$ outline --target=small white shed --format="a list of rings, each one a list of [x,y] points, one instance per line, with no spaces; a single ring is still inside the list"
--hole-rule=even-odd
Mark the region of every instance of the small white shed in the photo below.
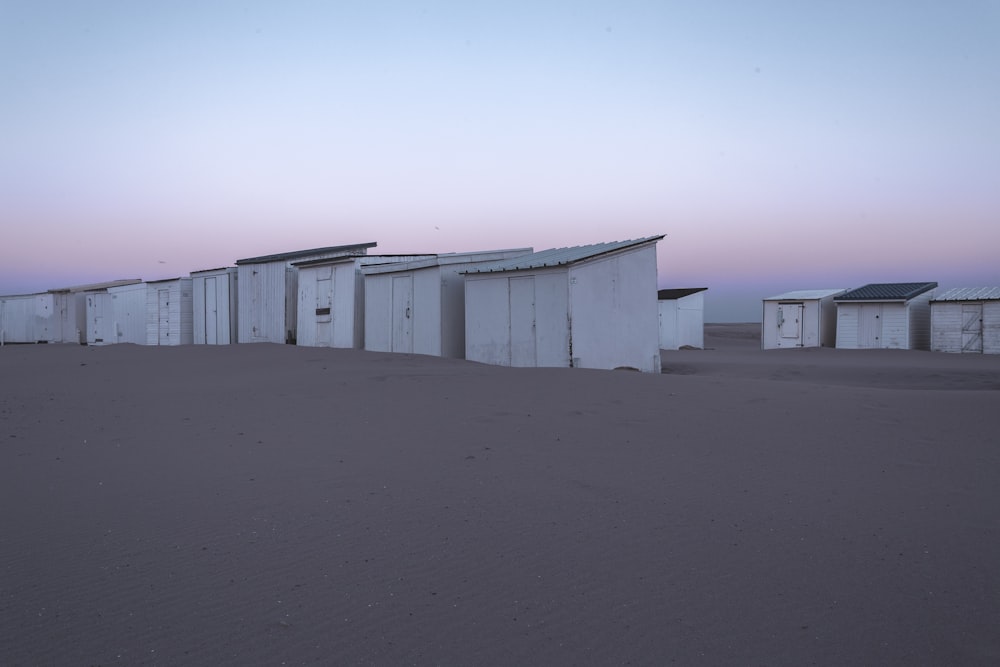
[[[844,288],[830,289],[800,290],[787,292],[763,299],[763,312],[761,341],[762,349],[794,348],[803,347],[834,347],[836,343],[837,319],[837,308],[834,298],[846,292]]]
[[[143,345],[147,343],[147,311],[148,283],[137,282],[84,293],[86,316],[86,341],[88,345],[104,345],[120,343],[130,343]]]
[[[146,345],[171,346],[193,344],[193,312],[192,281],[189,276],[171,279],[147,282],[146,319]]]
[[[1000,287],[952,288],[931,299],[931,350],[954,353],[971,353],[1000,354]]]
[[[532,252],[531,248],[512,249],[442,254],[412,261],[363,267],[365,287],[365,349],[371,351],[412,353],[462,359],[465,354],[465,280],[462,273],[471,269],[522,256]]]
[[[912,282],[908,283],[876,283],[850,290],[834,298],[837,308],[836,347],[844,349],[903,349],[930,350],[930,299],[937,282]]]
[[[312,259],[365,255],[368,249],[377,246],[375,242],[310,249],[237,260],[238,278],[238,342],[243,343],[269,342],[274,343],[295,343],[297,337],[298,269],[293,266],[294,262]]]
[[[223,345],[237,342],[238,322],[238,270],[236,266],[196,271],[191,273],[193,298],[193,344],[214,344]]]
[[[48,335],[49,319],[53,308],[52,295],[45,293],[22,295],[11,295],[0,297],[0,344],[49,342]]]
[[[660,373],[656,246],[662,235],[631,240],[548,250],[465,271],[466,333],[466,359],[496,365],[531,367],[569,367],[598,369],[631,368],[646,372]]]
[[[365,283],[362,271],[364,266],[393,264],[434,256],[433,255],[367,255],[306,260],[292,264],[298,269],[297,346],[363,349],[365,342]]]
[[[659,315],[660,349],[669,350],[677,350],[683,347],[704,348],[704,293],[708,288],[700,287],[698,288],[678,288],[657,290]]]
[[[121,287],[130,287],[134,289],[142,289],[142,280],[137,278],[111,281],[50,290],[54,297],[55,303],[55,315],[58,322],[56,326],[59,331],[57,342],[63,342],[77,344],[83,344],[88,342],[88,330],[87,295],[94,293],[106,293],[113,289]],[[142,302],[144,307],[145,299],[143,290]]]

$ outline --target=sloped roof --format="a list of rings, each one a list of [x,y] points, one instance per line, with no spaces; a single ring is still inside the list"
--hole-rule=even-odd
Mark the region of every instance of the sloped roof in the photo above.
[[[637,239],[561,248],[555,248],[525,255],[515,258],[480,267],[470,269],[462,273],[487,273],[524,270],[568,265],[602,255],[658,241],[666,235],[660,235]]]
[[[937,287],[937,282],[914,282],[910,283],[873,283],[854,289],[834,298],[835,301],[870,301],[879,300],[906,301]]]
[[[143,281],[138,278],[132,279],[122,279],[104,282],[48,290],[49,293],[71,293],[103,290],[114,287],[136,284]]]
[[[355,252],[366,250],[376,246],[376,242],[364,243],[318,248],[240,259],[235,262],[236,265],[254,264],[275,262],[282,261],[289,261],[322,255],[328,255],[338,253],[349,254]]]
[[[461,264],[488,263],[494,263],[522,255],[531,254],[532,248],[524,248],[463,252],[443,253],[427,258],[391,264],[375,265],[361,267],[364,275],[374,275],[415,270],[431,267]]]
[[[950,289],[935,297],[931,300],[932,302],[943,301],[975,301],[1000,300],[1000,287],[974,287],[970,288],[956,288]]]
[[[847,291],[845,288],[831,288],[829,289],[797,290],[787,292],[774,296],[765,298],[764,301],[788,300],[816,300],[838,295]]]
[[[695,288],[682,288],[664,289],[658,290],[657,295],[658,300],[673,300],[678,299],[707,290],[707,287],[699,287]]]
[[[394,264],[407,261],[411,261],[420,258],[434,258],[436,255],[429,253],[412,253],[414,254],[374,255],[341,255],[330,257],[312,258],[296,262],[292,262],[292,265],[300,268],[306,268],[359,260],[364,264],[374,265],[387,264]]]

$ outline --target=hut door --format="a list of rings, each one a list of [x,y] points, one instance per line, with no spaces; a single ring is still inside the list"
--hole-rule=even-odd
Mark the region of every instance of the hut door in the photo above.
[[[510,340],[511,366],[533,367],[537,365],[535,324],[535,293],[534,276],[518,278],[511,278],[509,282],[510,316]]]
[[[317,270],[315,316],[316,320],[316,346],[328,347],[332,345],[333,320],[332,309],[334,284],[333,275],[333,267],[321,267]]]
[[[780,340],[778,341],[779,347],[790,346],[800,346],[802,326],[801,321],[803,305],[801,304],[784,303],[786,304],[779,304],[778,313],[779,336]]]
[[[982,353],[982,304],[978,303],[963,303],[961,307],[962,311],[962,353]]]
[[[881,312],[882,308],[881,304],[859,304],[858,323],[859,328],[858,335],[858,348],[863,349],[876,349],[881,348],[882,326]]]
[[[171,341],[169,337],[170,333],[169,294],[169,289],[159,289],[157,292],[158,336],[157,345],[169,345]]]
[[[393,311],[392,322],[393,326],[392,339],[392,352],[413,353],[412,308],[412,276],[397,276],[392,279],[392,297]]]
[[[205,335],[205,340],[206,344],[218,344],[218,338],[217,290],[215,277],[206,277],[204,281],[204,297],[205,311],[204,315]]]

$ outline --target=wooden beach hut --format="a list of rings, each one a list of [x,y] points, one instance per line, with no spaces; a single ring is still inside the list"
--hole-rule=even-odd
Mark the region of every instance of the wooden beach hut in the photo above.
[[[874,283],[850,290],[833,298],[837,308],[836,347],[844,349],[905,349],[928,350],[930,346],[930,299],[937,282],[912,282],[908,283]]]
[[[657,290],[659,321],[660,349],[669,350],[677,350],[683,347],[704,348],[704,298],[705,286],[695,288],[678,288]]]
[[[238,339],[238,269],[234,266],[192,272],[193,338],[193,344],[221,345],[235,343]]]
[[[52,308],[52,302],[51,295],[40,293],[33,294],[0,296],[0,344],[49,342],[47,331],[48,321]]]
[[[934,352],[1000,354],[1000,287],[952,288],[930,300],[931,320],[931,348]]]
[[[146,319],[146,345],[171,346],[193,344],[193,312],[192,281],[189,276],[169,279],[147,282]]]
[[[441,254],[411,261],[362,266],[365,286],[365,349],[371,351],[413,353],[462,359],[465,355],[465,286],[464,271],[529,254],[532,248],[512,249]]]
[[[763,310],[761,340],[762,349],[796,348],[805,347],[834,347],[836,343],[837,321],[837,308],[834,298],[844,293],[845,288],[790,291],[763,299]]]
[[[465,271],[466,359],[489,364],[528,367],[536,366],[611,369],[622,367],[660,373],[656,249],[660,236],[543,251]]]
[[[120,343],[147,344],[147,309],[148,283],[136,282],[102,289],[89,291],[84,294],[86,313],[86,341],[88,345],[104,345]]]
[[[292,263],[312,259],[365,255],[368,249],[377,246],[375,242],[317,248],[249,258],[237,260],[238,310],[238,342],[243,343],[270,342],[275,343],[295,343],[297,336],[298,270]]]
[[[75,286],[50,290],[54,298],[55,315],[58,323],[55,325],[58,331],[56,342],[79,344],[88,343],[88,332],[89,322],[87,306],[87,299],[89,294],[105,294],[114,289],[128,287],[136,288],[142,285],[141,279],[123,279]]]
[[[364,267],[374,265],[387,265],[434,256],[425,254],[421,255],[363,255],[306,260],[292,263],[298,271],[297,343],[301,346],[363,349],[365,342],[365,283],[362,271]]]

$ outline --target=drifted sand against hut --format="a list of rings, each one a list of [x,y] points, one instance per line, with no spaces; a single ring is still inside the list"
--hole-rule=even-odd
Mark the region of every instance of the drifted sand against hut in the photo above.
[[[1000,358],[897,350],[759,350],[759,326],[708,326],[704,350],[664,351],[662,375],[573,369],[509,369],[428,357],[274,345],[152,347],[6,346],[0,352],[0,665],[487,664],[795,664],[996,664],[1000,659]]]

